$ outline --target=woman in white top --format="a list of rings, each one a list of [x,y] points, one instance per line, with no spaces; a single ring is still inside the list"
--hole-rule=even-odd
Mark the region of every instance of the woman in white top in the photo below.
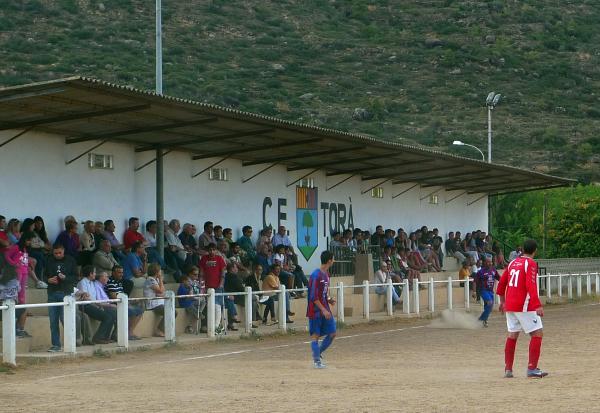
[[[159,337],[164,337],[164,300],[160,299],[154,299],[157,297],[164,297],[165,289],[162,277],[162,272],[160,266],[154,263],[147,266],[147,278],[144,284],[143,291],[144,297],[149,298],[146,302],[146,309],[154,312],[161,319],[154,329],[154,336]]]
[[[389,271],[388,264],[381,261],[380,268],[374,275],[374,284],[387,284],[391,279],[391,275]],[[387,290],[390,286],[387,285],[383,286],[377,286],[375,289],[376,294],[381,295],[386,294]],[[397,293],[393,287],[392,290],[392,300],[394,305],[398,303],[400,299]]]

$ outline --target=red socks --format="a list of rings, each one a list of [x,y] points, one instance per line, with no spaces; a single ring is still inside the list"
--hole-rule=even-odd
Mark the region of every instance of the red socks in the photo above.
[[[517,341],[518,340],[508,337],[507,336],[505,347],[505,370],[509,370],[512,371],[515,352]],[[539,357],[539,353],[538,351],[538,355]]]
[[[530,341],[529,350],[529,358],[528,369],[537,369],[538,361],[540,356],[542,340],[543,337],[533,336]]]

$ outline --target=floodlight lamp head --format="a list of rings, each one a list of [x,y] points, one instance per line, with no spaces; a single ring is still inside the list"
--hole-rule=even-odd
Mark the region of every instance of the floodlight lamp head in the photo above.
[[[465,144],[463,142],[459,140],[455,140],[454,142],[453,140],[453,145],[456,145],[461,146]]]
[[[487,97],[486,100],[486,105],[488,105],[488,106],[492,104],[495,94],[495,92],[490,92]]]
[[[495,107],[499,102],[501,98],[501,94],[496,94],[492,102],[492,106],[494,106]]]

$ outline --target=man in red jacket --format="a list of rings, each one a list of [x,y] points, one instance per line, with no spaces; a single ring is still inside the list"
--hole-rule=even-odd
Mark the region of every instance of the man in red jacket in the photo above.
[[[544,314],[542,305],[539,299],[537,289],[537,277],[538,267],[533,258],[537,250],[537,244],[535,240],[530,239],[524,242],[524,254],[511,262],[502,275],[497,288],[497,293],[500,298],[500,311],[506,314],[508,333],[505,348],[505,377],[513,378],[512,368],[517,340],[521,329],[531,336],[529,348],[529,360],[527,372],[527,377],[536,378],[542,378],[548,374],[537,367],[540,354],[543,334],[542,318]]]

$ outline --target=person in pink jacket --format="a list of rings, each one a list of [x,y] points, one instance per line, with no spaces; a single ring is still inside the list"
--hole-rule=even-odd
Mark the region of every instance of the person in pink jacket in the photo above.
[[[18,304],[26,304],[26,289],[27,281],[30,269],[29,260],[27,249],[30,245],[34,234],[30,232],[23,234],[20,238],[18,243],[7,248],[6,248],[4,253],[7,263],[15,267],[20,288],[18,294]],[[19,337],[31,337],[25,330],[25,324],[27,315],[27,311],[23,311],[17,320],[16,325],[16,335]]]

